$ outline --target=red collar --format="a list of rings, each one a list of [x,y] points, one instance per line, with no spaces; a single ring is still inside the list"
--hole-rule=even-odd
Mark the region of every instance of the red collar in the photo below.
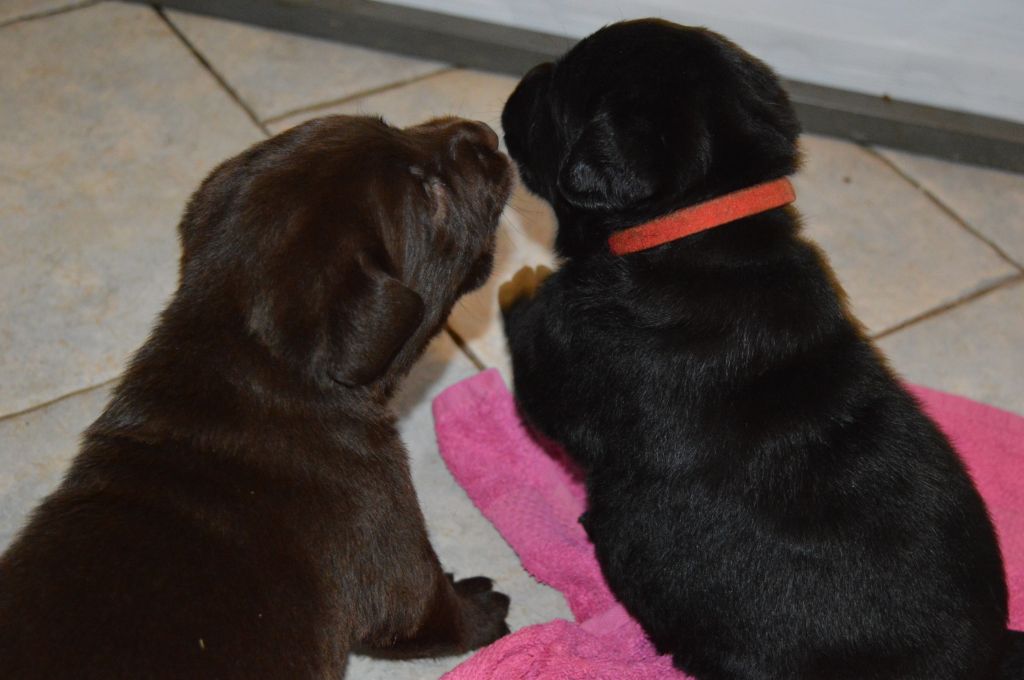
[[[621,255],[642,251],[676,240],[746,217],[789,204],[795,200],[795,191],[787,178],[781,178],[731,193],[669,214],[649,222],[613,234],[608,240],[612,254]]]

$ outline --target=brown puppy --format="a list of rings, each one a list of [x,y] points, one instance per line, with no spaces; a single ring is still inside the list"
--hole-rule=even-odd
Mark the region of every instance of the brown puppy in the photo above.
[[[146,344],[138,352],[102,416],[86,431],[80,453],[60,488],[43,503],[0,562],[0,678],[24,680],[340,679],[350,649],[361,649],[397,658],[454,654],[487,644],[505,633],[508,599],[481,577],[453,582],[444,574],[428,538],[388,399],[461,294],[479,285],[489,273],[497,220],[511,188],[511,170],[492,130],[481,124],[447,118],[399,131],[374,118],[330,117],[305,124],[255,146],[218,167],[194,195],[179,228],[183,247],[179,287]]]

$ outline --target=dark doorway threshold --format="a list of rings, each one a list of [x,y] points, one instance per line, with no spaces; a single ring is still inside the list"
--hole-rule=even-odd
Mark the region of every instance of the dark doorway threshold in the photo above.
[[[218,17],[450,63],[459,66],[492,71],[519,76],[538,62],[554,59],[573,44],[575,39],[369,0],[164,0],[157,5]],[[1024,124],[1005,120],[868,95],[791,80],[786,85],[806,131],[852,140],[860,143],[890,147],[946,159],[1024,173]]]

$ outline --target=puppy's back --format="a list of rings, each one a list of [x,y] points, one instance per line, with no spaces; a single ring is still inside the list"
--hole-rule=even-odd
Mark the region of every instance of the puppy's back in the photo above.
[[[346,634],[333,623],[345,618],[327,614],[341,603],[324,601],[324,576],[306,555],[309,531],[292,532],[294,525],[312,523],[313,517],[289,516],[279,497],[302,493],[314,507],[317,499],[310,489],[287,489],[226,460],[176,444],[152,445],[129,438],[90,436],[63,485],[34,512],[30,522],[0,560],[0,677],[30,679],[194,678],[325,677],[334,671],[340,677]]]

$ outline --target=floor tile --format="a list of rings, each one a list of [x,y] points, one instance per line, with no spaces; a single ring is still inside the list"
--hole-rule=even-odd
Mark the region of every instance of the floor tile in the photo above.
[[[4,23],[25,17],[36,15],[82,4],[82,0],[3,0],[0,4],[0,23]]]
[[[878,344],[888,356],[895,369],[909,381],[962,395],[1024,415],[1024,281],[992,292],[933,318],[922,321],[881,339]]]
[[[959,164],[909,153],[883,149],[878,151],[954,211],[971,226],[1000,248],[1019,265],[1024,266],[1024,174],[1016,174],[964,164]]]
[[[384,52],[245,25],[240,23],[177,12],[168,12],[169,18],[250,106],[262,121],[300,108],[326,101],[332,101],[436,71],[445,67],[440,63],[403,57]]]
[[[803,139],[805,166],[796,176],[797,206],[805,217],[806,234],[823,246],[849,296],[854,312],[874,334],[1017,273],[1015,269],[933,204],[924,194],[908,183],[881,160],[855,144],[806,134]]]
[[[148,6],[106,3],[38,20],[14,24],[0,30],[0,131],[0,291],[0,415],[18,411],[109,379],[119,372],[129,352],[140,344],[175,282],[178,253],[176,224],[189,193],[216,163],[260,138],[259,131]]]
[[[78,451],[80,433],[99,416],[109,396],[109,386],[102,386],[61,400],[34,411],[0,420],[0,553],[4,550],[10,541],[25,523],[28,514],[61,480],[70,460]]]
[[[548,205],[519,186],[515,192],[503,217],[498,240],[494,273],[482,289],[467,296],[457,304],[450,319],[451,326],[486,365],[499,367],[508,375],[508,361],[496,298],[497,287],[523,265],[552,264],[551,246],[554,236],[554,218]],[[283,120],[271,126],[272,131],[284,130],[313,115],[379,113],[394,125],[409,125],[438,115],[453,114],[484,121],[500,131],[500,115],[505,101],[517,83],[517,79],[467,70],[459,70],[432,77],[410,85],[356,100],[346,104]]]

